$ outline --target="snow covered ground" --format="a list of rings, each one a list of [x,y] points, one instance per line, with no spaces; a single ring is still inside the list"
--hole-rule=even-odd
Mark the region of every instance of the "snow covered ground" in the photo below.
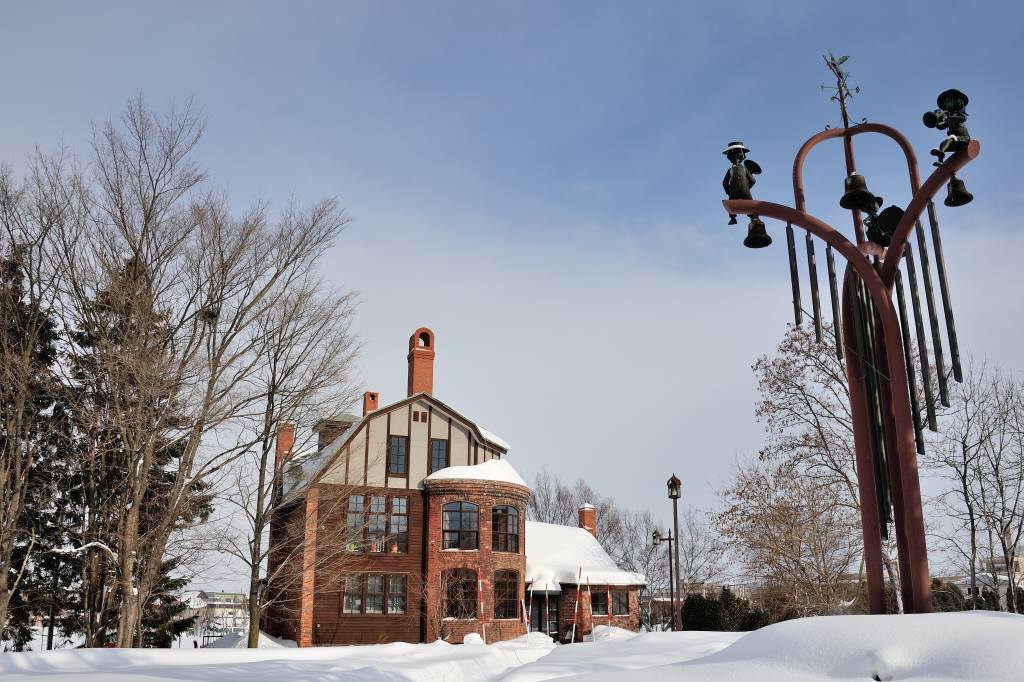
[[[53,680],[130,682],[181,680],[267,682],[285,680],[289,682],[341,680],[528,682],[558,678],[594,681],[619,680],[700,680],[708,682],[846,680],[903,680],[928,681],[972,680],[998,682],[1024,679],[1024,616],[986,612],[900,616],[841,616],[788,621],[747,634],[694,632],[635,634],[599,627],[592,642],[557,647],[540,634],[500,644],[400,644],[302,649],[286,648],[242,649],[228,648],[152,650],[77,650],[0,655],[0,678],[3,682]]]

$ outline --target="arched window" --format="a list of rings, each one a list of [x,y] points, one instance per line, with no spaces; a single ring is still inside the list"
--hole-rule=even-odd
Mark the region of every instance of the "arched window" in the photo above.
[[[492,550],[504,552],[519,552],[519,511],[513,506],[497,506],[492,509]]]
[[[516,619],[520,616],[518,610],[519,602],[519,574],[512,570],[500,570],[495,572],[494,587],[494,618],[499,619]]]
[[[442,574],[442,592],[444,601],[443,610],[446,618],[463,619],[475,619],[478,615],[478,586],[476,572],[470,569],[459,568],[446,570]]]
[[[475,504],[468,502],[453,502],[444,505],[442,519],[443,549],[476,550],[479,545],[479,507]]]

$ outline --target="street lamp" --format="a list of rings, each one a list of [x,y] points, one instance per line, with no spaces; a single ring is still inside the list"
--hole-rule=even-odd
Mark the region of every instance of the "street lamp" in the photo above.
[[[674,473],[667,482],[668,496],[672,501],[673,507],[674,529],[674,543],[675,580],[678,581],[680,577],[679,554],[679,528],[678,501],[681,495],[681,481]],[[677,623],[679,616],[678,609],[675,609],[673,615],[673,622]],[[678,583],[674,586],[678,593]],[[677,625],[677,630],[682,628]]]
[[[670,602],[672,613],[672,619],[671,624],[672,630],[676,630],[676,600],[672,559],[672,546],[673,536],[670,532],[667,536],[663,536],[659,530],[654,530],[652,534],[653,545],[656,547],[664,540],[667,544],[669,554],[670,588]]]

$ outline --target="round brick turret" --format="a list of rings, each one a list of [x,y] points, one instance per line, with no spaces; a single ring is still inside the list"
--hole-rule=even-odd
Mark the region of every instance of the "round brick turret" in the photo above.
[[[424,482],[427,499],[426,577],[427,584],[424,602],[426,609],[427,641],[442,637],[451,643],[460,643],[465,635],[472,632],[483,635],[488,643],[515,638],[526,633],[526,624],[522,609],[526,563],[525,546],[526,511],[531,492],[527,486],[503,481],[448,478],[435,480],[427,478]],[[452,569],[468,569],[474,571],[482,589],[482,605],[478,599],[476,619],[445,619],[444,605],[443,574]],[[455,502],[469,502],[479,507],[477,549],[443,549],[443,506]],[[517,551],[496,551],[492,515],[494,507],[513,507],[518,513]],[[513,618],[497,618],[495,612],[495,577],[498,571],[516,571],[516,605]]]

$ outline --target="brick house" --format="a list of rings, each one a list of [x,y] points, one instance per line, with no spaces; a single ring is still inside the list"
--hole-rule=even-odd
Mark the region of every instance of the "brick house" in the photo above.
[[[407,398],[382,407],[377,392],[364,393],[362,416],[342,415],[317,423],[317,450],[293,455],[294,426],[284,426],[278,434],[276,457],[281,502],[271,523],[268,575],[294,568],[296,579],[286,586],[268,587],[272,605],[264,615],[263,629],[272,635],[292,639],[301,646],[430,641],[440,638],[459,643],[467,633],[478,633],[489,643],[524,635],[528,627],[562,639],[571,631],[575,609],[577,639],[599,623],[639,629],[638,596],[644,576],[619,570],[593,537],[597,513],[589,505],[580,510],[580,529],[525,521],[531,490],[506,460],[508,444],[433,395],[434,333],[421,327],[409,339]]]

